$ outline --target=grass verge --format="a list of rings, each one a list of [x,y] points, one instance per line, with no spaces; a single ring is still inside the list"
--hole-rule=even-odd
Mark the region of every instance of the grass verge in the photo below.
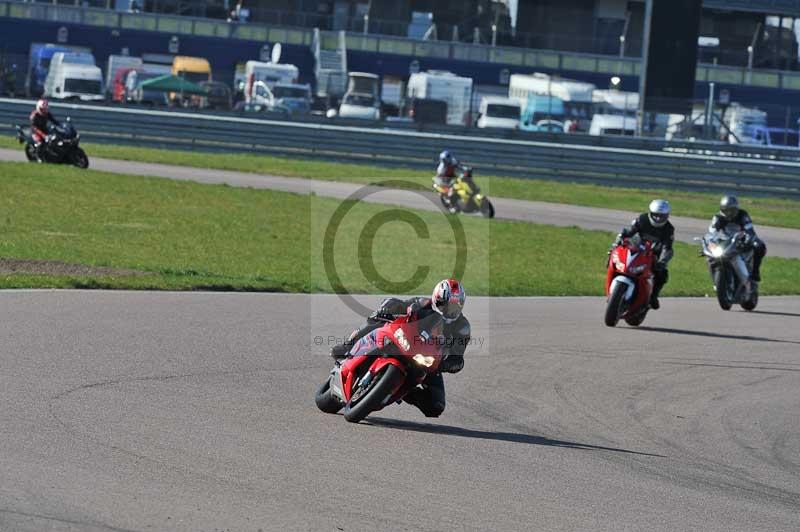
[[[429,186],[434,166],[435,149],[431,153],[431,172],[363,165],[302,160],[264,155],[224,154],[156,149],[98,144],[84,144],[89,156],[144,162],[160,163],[202,168],[209,168],[325,180],[371,183],[400,178]],[[642,212],[654,197],[666,197],[672,202],[674,215],[708,219],[717,209],[719,195],[715,194],[653,189],[647,190],[561,182],[536,178],[538,172],[532,167],[530,179],[524,179],[481,175],[478,168],[477,180],[487,194],[500,197],[626,210]],[[757,224],[796,228],[800,228],[800,202],[778,198],[755,198],[741,197],[742,205],[749,210]],[[19,143],[8,137],[0,137],[0,147],[19,149]]]
[[[91,276],[18,273],[0,273],[0,288],[97,288],[322,292],[337,291],[324,267],[323,250],[328,249],[343,287],[350,292],[425,292],[435,281],[450,274],[460,255],[464,260],[464,281],[473,295],[600,295],[603,287],[605,253],[613,236],[609,233],[467,217],[452,218],[440,214],[356,202],[343,219],[333,240],[330,220],[342,203],[336,200],[270,191],[235,188],[21,163],[0,163],[0,258],[33,259],[143,272],[148,275]],[[711,289],[705,266],[693,247],[679,243],[665,295],[706,295]],[[767,258],[761,292],[765,294],[798,294],[799,260]],[[466,241],[460,242],[451,228],[451,223],[462,224]]]

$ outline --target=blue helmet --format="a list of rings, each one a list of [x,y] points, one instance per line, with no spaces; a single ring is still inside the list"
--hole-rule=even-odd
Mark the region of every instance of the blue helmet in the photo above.
[[[454,163],[455,162],[455,158],[454,157],[449,150],[445,150],[440,153],[439,158],[440,162],[450,165]]]

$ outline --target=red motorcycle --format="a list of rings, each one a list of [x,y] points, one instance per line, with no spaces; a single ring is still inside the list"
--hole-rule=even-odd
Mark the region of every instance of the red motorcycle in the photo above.
[[[336,363],[328,378],[317,391],[315,401],[319,409],[327,413],[335,413],[344,408],[344,418],[350,422],[359,422],[371,413],[380,410],[393,402],[399,402],[408,392],[419,384],[430,374],[436,373],[443,353],[444,343],[442,339],[443,325],[440,318],[416,320],[409,314],[395,318],[370,333],[356,343],[343,361]]]
[[[620,319],[624,319],[627,324],[633,326],[639,326],[644,320],[650,307],[649,305],[654,283],[653,267],[654,259],[651,242],[643,241],[637,236],[623,239],[622,243],[615,245],[610,252],[605,290],[607,298],[607,303],[605,313],[605,324],[610,327],[616,326]]]

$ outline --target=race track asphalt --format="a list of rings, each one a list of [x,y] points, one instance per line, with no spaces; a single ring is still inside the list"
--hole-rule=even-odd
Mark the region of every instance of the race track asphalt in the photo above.
[[[90,165],[93,169],[116,173],[168,178],[210,184],[227,184],[231,186],[269,189],[304,194],[313,192],[319,196],[343,199],[365,190],[365,186],[352,183],[282,177],[278,176],[127,161],[93,158]],[[492,198],[499,219],[514,220],[566,227],[574,226],[586,229],[617,232],[635,217],[636,213],[619,210],[499,198]],[[757,225],[758,235],[767,243],[769,256],[800,258],[800,230]],[[439,210],[438,200],[432,192],[422,194],[399,190],[388,190],[380,186],[366,189],[373,193],[363,200],[377,203],[399,205],[428,210]],[[704,235],[716,206],[710,204],[708,221],[677,216],[671,217],[676,229],[676,240],[694,244],[694,238]],[[0,149],[0,161],[25,161],[24,154],[20,151]]]
[[[440,419],[426,419],[409,405],[393,405],[357,426],[316,410],[312,396],[332,365],[315,336],[344,335],[361,320],[334,296],[76,291],[4,291],[0,301],[0,531],[135,531],[158,530],[213,531],[585,530],[600,531],[797,531],[800,517],[800,298],[763,298],[757,313],[721,312],[713,299],[666,299],[639,330],[624,326],[612,330],[602,325],[602,298],[469,299],[466,309],[479,342],[469,348],[464,372],[447,378],[448,408]]]

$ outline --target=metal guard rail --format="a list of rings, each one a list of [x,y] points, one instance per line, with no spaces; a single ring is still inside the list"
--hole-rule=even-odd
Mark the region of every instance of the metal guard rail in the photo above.
[[[58,116],[70,116],[87,141],[171,149],[272,154],[285,156],[343,161],[355,161],[433,170],[438,152],[445,147],[458,153],[459,158],[476,167],[479,174],[511,176],[651,188],[655,187],[713,191],[735,191],[742,193],[800,198],[800,151],[686,142],[676,143],[656,140],[585,136],[581,135],[474,134],[448,128],[438,130],[390,129],[381,126],[345,125],[310,121],[296,122],[222,114],[207,114],[59,103],[51,103]],[[0,132],[13,133],[13,124],[26,122],[32,101],[0,99]]]

